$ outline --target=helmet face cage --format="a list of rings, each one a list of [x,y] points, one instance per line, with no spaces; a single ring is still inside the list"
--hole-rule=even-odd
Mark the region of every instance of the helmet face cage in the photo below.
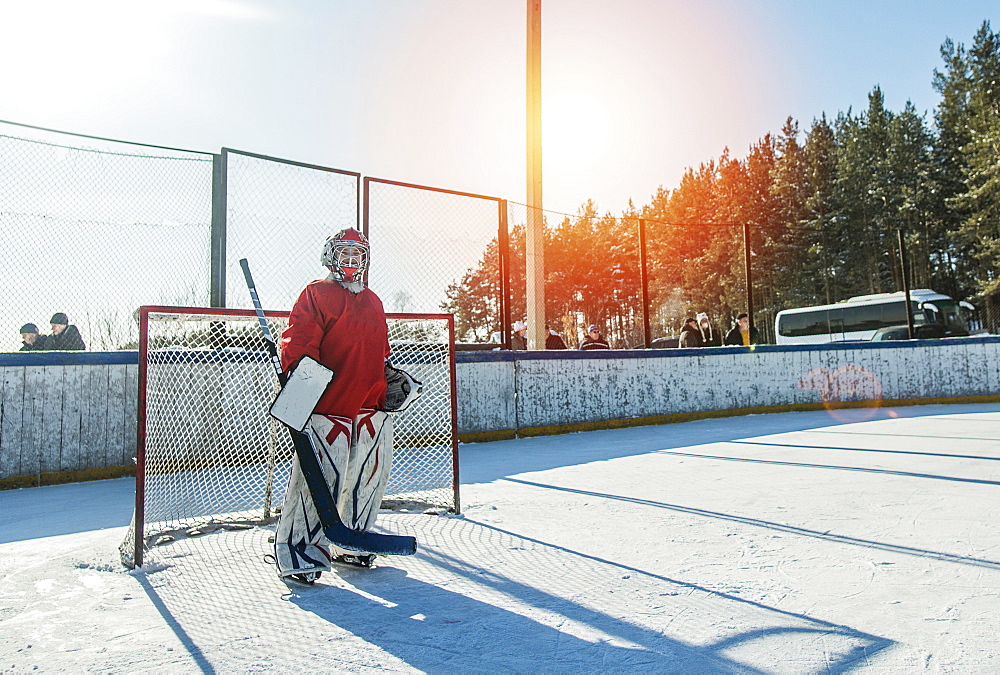
[[[369,266],[369,243],[362,233],[353,228],[347,228],[328,238],[325,244],[321,260],[322,264],[330,268],[334,276],[338,280],[350,282],[362,281]]]

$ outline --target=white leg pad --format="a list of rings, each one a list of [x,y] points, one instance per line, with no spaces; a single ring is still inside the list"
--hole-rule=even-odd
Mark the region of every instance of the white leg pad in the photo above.
[[[355,420],[334,416],[312,415],[306,431],[311,437],[325,478],[337,503],[339,513],[344,524],[353,529],[364,530],[374,524],[385,489],[392,461],[392,425],[390,416],[386,412],[364,409]],[[306,484],[295,459],[275,537],[275,553],[279,575],[284,576],[310,571],[329,571],[331,556],[345,553],[327,541]]]

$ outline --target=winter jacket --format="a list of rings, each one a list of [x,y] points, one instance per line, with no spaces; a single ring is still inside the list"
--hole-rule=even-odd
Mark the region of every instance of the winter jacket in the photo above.
[[[691,324],[685,324],[680,333],[678,345],[679,348],[693,348],[702,346],[701,335],[697,328],[696,328]]]
[[[511,337],[511,350],[527,350],[527,341],[526,337],[518,333],[514,332]]]
[[[78,328],[74,325],[68,325],[63,331],[56,335],[44,336],[48,339],[47,346],[43,349],[56,350],[85,350],[85,345]]]
[[[722,336],[713,324],[709,323],[707,327],[699,325],[699,331],[701,339],[701,347],[713,347],[722,346]]]
[[[337,373],[315,409],[315,413],[355,418],[362,408],[384,408],[387,387],[384,363],[390,354],[387,323],[382,303],[374,292],[366,288],[355,295],[338,282],[328,278],[309,283],[298,297],[289,316],[289,323],[281,338],[281,365],[287,374],[305,354]]]
[[[589,334],[588,334],[581,343],[580,350],[610,349],[610,347],[603,335],[598,333],[598,339],[591,338]]]
[[[49,336],[39,334],[32,345],[22,341],[22,346],[19,351],[31,351],[48,350],[53,348],[48,346],[50,338]]]
[[[743,340],[738,324],[726,335],[725,342],[724,344],[728,346],[743,346]],[[750,345],[760,344],[759,331],[754,327],[750,327]]]
[[[562,338],[557,334],[550,332],[546,338],[545,347],[548,350],[564,350],[568,348]]]

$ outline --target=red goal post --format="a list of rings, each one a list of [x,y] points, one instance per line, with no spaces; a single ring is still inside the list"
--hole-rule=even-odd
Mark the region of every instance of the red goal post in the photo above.
[[[139,308],[139,375],[135,509],[131,526],[119,549],[126,567],[142,566],[144,550],[162,537],[225,526],[263,524],[273,519],[282,502],[294,451],[287,430],[267,413],[279,386],[254,310],[150,306]],[[452,314],[395,314],[387,314],[392,363],[423,383],[423,396],[405,411],[394,415],[394,460],[382,506],[421,510],[438,509],[460,512],[454,329]],[[272,334],[279,336],[287,325],[288,312],[265,311]]]

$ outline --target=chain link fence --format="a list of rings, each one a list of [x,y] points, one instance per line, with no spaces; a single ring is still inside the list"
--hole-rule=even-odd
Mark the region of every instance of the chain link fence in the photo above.
[[[26,323],[36,324],[42,334],[49,333],[49,319],[57,312],[67,313],[70,323],[78,327],[89,350],[135,349],[138,330],[132,313],[141,305],[152,303],[204,305],[209,302],[212,155],[61,134],[0,123],[0,221],[4,242],[0,284],[5,290],[0,313],[0,333],[7,351],[20,349],[19,328]]]
[[[500,269],[498,241],[503,240],[502,199],[378,179],[364,178],[365,228],[373,243],[369,285],[379,293],[388,312],[455,312],[457,340],[467,343],[485,343],[502,330],[504,279]]]
[[[637,217],[616,217],[585,210],[575,215],[541,211],[544,245],[545,320],[549,330],[558,334],[569,348],[578,348],[594,324],[612,348],[676,347],[685,319],[706,313],[714,335],[722,338],[734,325],[736,316],[747,309],[746,276],[743,264],[743,229],[738,226],[674,226]],[[526,232],[532,221],[532,210],[524,204],[509,202],[511,321],[527,321],[527,285]],[[704,239],[709,228],[713,228],[717,247],[721,241],[734,260],[717,271],[703,268],[698,258],[682,255],[700,235]],[[758,329],[766,335],[767,312],[757,312]]]
[[[359,174],[234,150],[224,149],[222,154],[226,177],[225,262],[225,286],[224,301],[213,304],[229,307],[252,307],[239,261],[246,257],[252,265],[262,304],[267,309],[289,310],[307,282],[326,276],[327,272],[320,260],[326,238],[344,227],[359,227],[358,216]]]
[[[345,226],[360,227],[373,241],[370,283],[390,312],[453,313],[458,341],[468,348],[510,346],[512,323],[527,319],[526,230],[535,220],[526,205],[492,197],[360,176],[356,173],[229,149],[214,154],[127,143],[0,123],[0,219],[6,239],[0,281],[8,291],[0,304],[0,325],[7,351],[20,349],[19,326],[33,322],[45,334],[52,314],[63,311],[79,327],[89,350],[135,349],[137,334],[133,311],[142,304],[249,307],[238,259],[250,259],[265,308],[287,311],[305,284],[326,274],[318,260],[326,237]],[[588,203],[575,215],[543,211],[545,321],[571,349],[580,345],[590,325],[597,325],[613,348],[675,347],[685,318],[703,313],[721,337],[731,329],[739,313],[749,310],[762,342],[775,342],[775,318],[779,310],[798,305],[773,270],[780,244],[742,223],[665,222],[636,213],[620,217],[599,213]],[[978,297],[963,305],[964,319],[973,333],[1000,329],[1000,304],[995,297]],[[794,270],[783,269],[784,278],[794,278]],[[802,271],[817,266],[803,259]]]
[[[6,337],[0,350],[15,351],[23,347],[18,331],[25,324],[35,324],[42,335],[50,333],[49,320],[58,311],[66,314],[92,352],[137,348],[136,308],[145,304],[205,307],[212,306],[248,307],[250,303],[238,262],[244,256],[253,262],[262,299],[268,309],[289,309],[305,283],[326,275],[319,258],[325,238],[342,227],[359,227],[359,174],[228,149],[218,155],[76,135],[0,122],[0,221],[6,238],[0,280],[8,291],[0,305],[0,329]]]
[[[762,334],[763,341],[767,342],[768,322],[773,323],[773,314],[768,316],[756,293],[748,299],[744,231],[740,225],[703,223],[670,224],[651,219],[633,219],[628,226],[630,232],[644,231],[644,250],[646,262],[652,346],[675,347],[686,318],[699,318],[700,313],[707,315],[713,343],[720,342],[734,326],[738,315],[749,310],[753,315],[754,325]],[[706,333],[704,325],[699,328]]]

